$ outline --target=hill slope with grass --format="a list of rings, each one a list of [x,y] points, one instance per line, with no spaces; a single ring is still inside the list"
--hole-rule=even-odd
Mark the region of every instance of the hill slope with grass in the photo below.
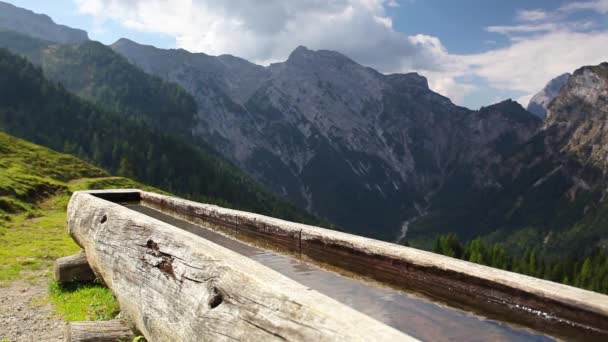
[[[7,296],[2,302],[2,308],[7,310],[7,316],[0,315],[0,339],[14,340],[21,337],[46,336],[54,332],[45,330],[48,313],[37,314],[45,305],[51,307],[51,315],[66,320],[96,320],[111,319],[118,313],[119,307],[111,292],[100,284],[89,284],[63,287],[51,281],[51,267],[56,258],[76,253],[80,248],[67,233],[66,223],[66,209],[70,196],[74,191],[88,189],[133,187],[159,191],[126,178],[113,177],[104,170],[69,155],[56,152],[0,132],[0,247],[0,287]],[[26,297],[33,292],[40,295],[20,306],[12,302]],[[3,320],[25,314],[23,322],[15,319],[10,322]],[[23,284],[17,294],[10,295],[15,288],[14,284]]]
[[[138,187],[156,190],[126,178],[110,176],[106,171],[66,154],[59,153],[0,132],[0,240],[5,248],[0,249],[0,259],[4,260],[0,273],[0,284],[20,276],[23,271],[36,270],[49,267],[56,258],[75,252],[79,249],[65,231],[65,210],[72,192],[85,189]]]

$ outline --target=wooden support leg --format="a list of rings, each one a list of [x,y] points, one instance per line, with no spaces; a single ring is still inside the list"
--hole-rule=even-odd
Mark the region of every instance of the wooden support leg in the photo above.
[[[70,256],[59,258],[55,261],[54,268],[55,278],[57,282],[64,283],[79,281],[93,281],[96,277],[89,265],[84,251],[82,251],[77,254]]]
[[[113,320],[109,321],[92,321],[70,322],[66,324],[64,335],[64,342],[115,342],[119,341],[126,342],[131,342],[135,337],[132,331],[120,320]]]

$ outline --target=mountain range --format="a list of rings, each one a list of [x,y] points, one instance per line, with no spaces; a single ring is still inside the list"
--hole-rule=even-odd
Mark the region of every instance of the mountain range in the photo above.
[[[163,50],[122,39],[110,47],[147,72],[180,85],[197,99],[199,123],[193,134],[202,136],[221,153],[275,192],[291,199],[294,203],[357,233],[393,240],[398,238],[408,221],[429,209],[434,194],[443,189],[444,185],[467,177],[477,186],[483,188],[493,183],[491,168],[502,160],[502,154],[529,139],[541,125],[540,121],[512,101],[475,111],[456,106],[448,99],[430,90],[425,78],[415,73],[385,75],[357,63],[336,51],[313,51],[303,47],[296,48],[286,61],[263,67],[232,56],[210,56],[200,53],[195,54],[182,50]]]
[[[24,57],[42,69],[44,76],[120,119],[143,123],[153,132],[161,130],[192,150],[201,150],[243,170],[270,191],[313,214],[327,219],[347,231],[378,238],[429,247],[436,236],[453,231],[465,240],[479,236],[508,243],[514,250],[528,244],[559,253],[565,248],[572,253],[606,245],[606,207],[605,198],[608,145],[605,129],[608,64],[583,68],[557,78],[531,100],[527,110],[511,99],[473,111],[459,106],[429,88],[426,78],[415,73],[384,74],[359,64],[339,52],[297,47],[284,62],[261,66],[231,55],[214,56],[177,49],[165,50],[122,39],[109,46],[88,40],[86,33],[51,23],[50,18],[8,5],[0,8],[0,46]],[[27,138],[44,143],[34,132]]]

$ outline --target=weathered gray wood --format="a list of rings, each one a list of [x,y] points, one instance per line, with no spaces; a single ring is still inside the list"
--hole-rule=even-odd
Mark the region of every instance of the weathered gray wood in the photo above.
[[[54,264],[54,270],[55,280],[61,283],[65,283],[77,281],[93,281],[96,277],[89,265],[84,251],[81,251],[75,255],[58,258]]]
[[[70,342],[131,342],[135,336],[131,330],[120,320],[112,320],[110,321],[92,321],[68,322],[65,327],[64,334],[64,342]]]
[[[608,338],[608,296],[574,287],[464,261],[412,248],[312,226],[294,223],[274,218],[142,191],[140,195],[143,204],[160,210],[164,213],[195,222],[210,222],[229,231],[236,230],[251,237],[260,239],[266,244],[270,242],[279,247],[297,251],[313,259],[374,278],[382,282],[414,289],[443,301],[448,301],[475,311],[485,316],[492,316],[531,326],[543,331],[550,331],[562,329],[577,329]]]
[[[254,261],[180,229],[84,192],[75,192],[68,207],[68,223],[70,234],[85,250],[90,265],[114,293],[120,303],[122,311],[150,341],[385,341],[406,341],[412,338],[365,315],[302,285]]]

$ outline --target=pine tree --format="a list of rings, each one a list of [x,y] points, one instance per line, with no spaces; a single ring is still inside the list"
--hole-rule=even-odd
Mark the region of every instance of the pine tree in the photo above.
[[[122,158],[121,158],[119,166],[117,173],[118,175],[129,178],[134,178],[135,176],[133,171],[133,167],[129,161],[129,160],[126,156]]]
[[[536,250],[532,249],[528,257],[527,273],[530,275],[535,276],[537,275],[538,269],[537,261],[536,256]]]
[[[577,285],[581,287],[587,287],[590,283],[591,278],[592,274],[592,265],[591,258],[587,257],[584,262],[581,268],[578,279],[577,280]]]

